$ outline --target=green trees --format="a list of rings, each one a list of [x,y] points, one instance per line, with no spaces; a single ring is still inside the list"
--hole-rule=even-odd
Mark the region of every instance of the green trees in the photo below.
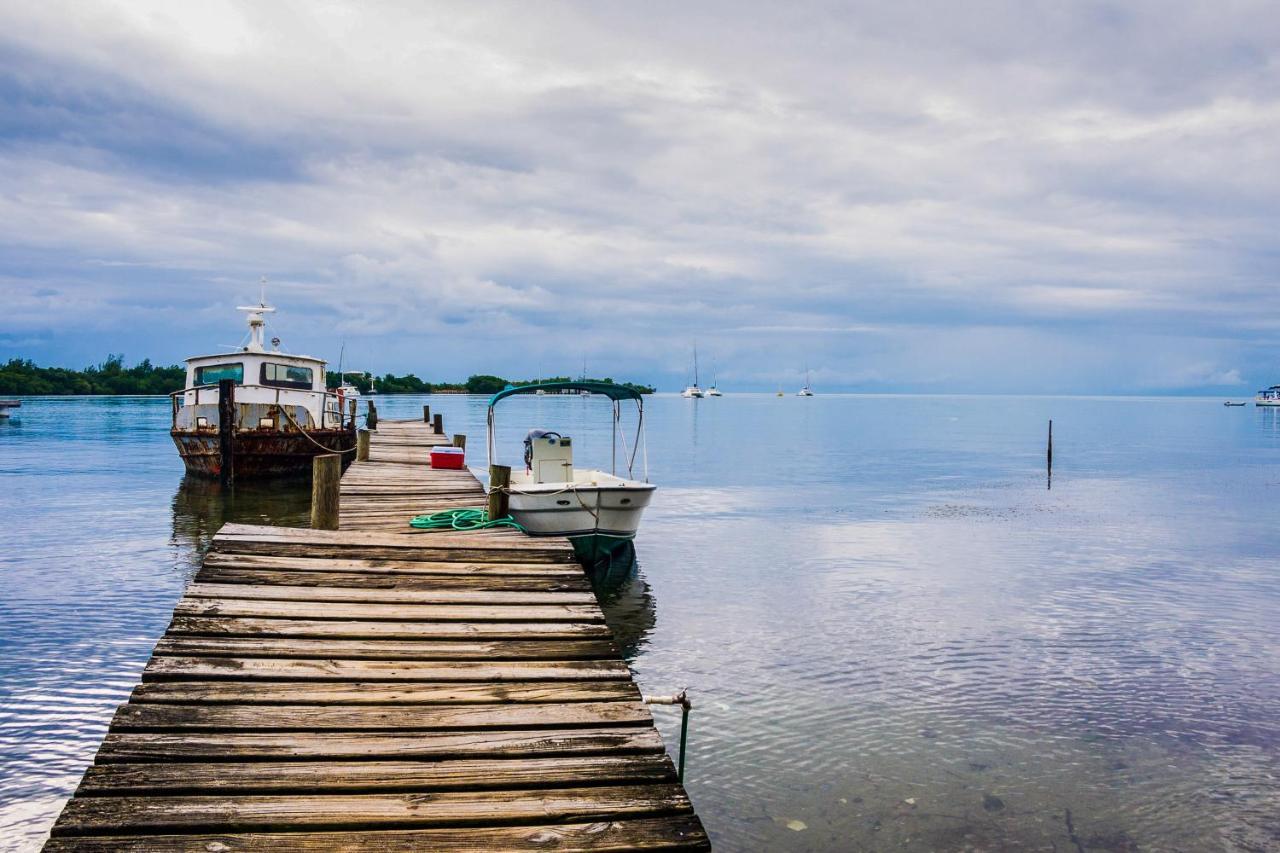
[[[119,395],[138,394],[143,395],[168,394],[184,387],[186,371],[182,366],[155,366],[147,359],[132,367],[125,367],[123,355],[113,354],[100,364],[80,371],[53,367],[40,367],[30,360],[12,359],[0,366],[0,395]]]
[[[466,393],[491,395],[503,390],[509,383],[504,379],[491,375],[472,375],[467,380],[465,384]]]
[[[377,380],[377,393],[430,393],[433,389],[433,385],[420,379],[413,373],[398,377],[389,373]]]
[[[12,359],[0,365],[0,395],[164,395],[184,388],[186,371],[181,365],[155,366],[147,358],[132,367],[125,367],[123,354],[111,354],[100,364],[80,370],[39,366],[29,359]],[[372,387],[379,394],[448,392],[492,395],[511,385],[534,385],[534,380],[510,381],[497,376],[484,374],[472,375],[463,383],[433,383],[422,380],[414,374],[399,376],[389,373],[375,379],[371,374],[348,373],[347,380],[366,395]],[[341,383],[337,372],[329,371],[326,377],[328,388],[336,388]],[[654,393],[652,387],[630,383],[621,383],[641,393]],[[541,381],[572,381],[567,377],[552,377]],[[588,380],[595,382],[614,383],[611,378]]]

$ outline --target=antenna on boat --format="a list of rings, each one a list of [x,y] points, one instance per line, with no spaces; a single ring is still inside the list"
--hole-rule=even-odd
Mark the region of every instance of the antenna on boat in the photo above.
[[[264,314],[274,312],[275,308],[267,305],[265,299],[266,276],[262,276],[260,280],[260,303],[256,306],[237,306],[237,310],[248,312],[247,320],[250,331],[248,345],[244,347],[244,351],[255,352],[264,352],[264,337],[265,321]]]

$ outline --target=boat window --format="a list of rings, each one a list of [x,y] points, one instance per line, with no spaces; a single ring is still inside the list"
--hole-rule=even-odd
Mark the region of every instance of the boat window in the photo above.
[[[216,385],[220,380],[229,379],[237,383],[243,383],[244,368],[242,363],[208,365],[197,367],[195,374],[195,385]]]
[[[306,389],[311,389],[313,384],[313,372],[311,368],[267,362],[263,364],[261,381],[263,385],[279,387]]]

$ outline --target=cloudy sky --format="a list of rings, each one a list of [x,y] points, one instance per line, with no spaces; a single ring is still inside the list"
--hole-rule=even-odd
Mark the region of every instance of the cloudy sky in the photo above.
[[[76,2],[0,0],[0,355],[80,367],[111,352],[169,362],[239,341],[243,322],[233,307],[255,298],[262,274],[287,348],[336,360],[341,341],[355,367],[441,378],[574,372],[649,380],[671,390],[687,380],[694,341],[723,388],[749,390],[796,384],[807,363],[820,390],[1240,394],[1280,380],[1280,13],[1273,2],[677,3]]]

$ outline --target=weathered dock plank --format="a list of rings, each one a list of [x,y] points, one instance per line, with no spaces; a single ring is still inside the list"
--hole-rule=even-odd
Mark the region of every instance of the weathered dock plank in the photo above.
[[[325,531],[228,524],[219,532],[126,704],[119,708],[94,762],[54,827],[46,851],[189,851],[628,850],[707,849],[709,843],[585,578],[565,540],[532,540],[510,530],[420,533],[406,524],[413,514],[484,503],[484,493],[471,473],[427,468],[429,447],[449,443],[426,423],[381,421],[366,462],[353,463],[341,480],[339,530]]]
[[[706,836],[695,814],[676,814],[654,818],[604,819],[591,822],[537,823],[514,826],[474,826],[462,828],[382,831],[375,833],[345,831],[277,834],[243,833],[53,838],[45,848],[52,853],[203,853],[236,853],[266,851],[273,853],[303,853],[369,851],[388,853],[445,850],[479,853],[522,853],[526,851],[553,850],[563,853],[596,853],[604,851],[707,849]]]

